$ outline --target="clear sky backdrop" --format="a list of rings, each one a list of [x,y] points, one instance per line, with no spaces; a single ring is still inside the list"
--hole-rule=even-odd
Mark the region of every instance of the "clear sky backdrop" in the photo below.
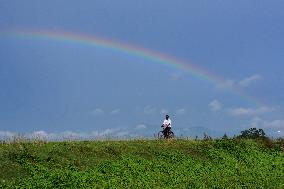
[[[13,0],[1,0],[0,7],[0,135],[10,135],[17,132],[36,132],[47,135],[57,135],[69,133],[80,136],[92,135],[151,136],[159,130],[165,114],[169,114],[173,122],[173,129],[179,135],[190,136],[201,135],[206,132],[214,136],[222,136],[226,131],[229,135],[238,134],[242,130],[252,127],[262,128],[271,136],[278,137],[284,135],[284,26],[284,2],[280,0],[267,1],[259,0],[220,1],[202,0],[191,1],[185,0],[145,0],[141,1],[125,0],[90,0],[81,1],[67,0],[63,1]],[[78,34],[104,38],[119,44],[128,44],[164,54],[185,61],[222,78],[223,82],[216,83],[174,66],[162,64],[144,57],[73,41],[64,41],[8,34],[12,31],[25,31],[23,30]],[[243,93],[239,94],[235,88],[242,89]]]

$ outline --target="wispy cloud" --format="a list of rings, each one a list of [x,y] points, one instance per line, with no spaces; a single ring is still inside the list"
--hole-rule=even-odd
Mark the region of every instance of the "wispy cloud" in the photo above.
[[[142,124],[140,124],[135,127],[138,131],[139,130],[146,129],[147,128],[146,125]]]
[[[92,115],[100,115],[104,114],[104,113],[103,109],[99,108],[97,108],[93,110],[90,112]]]
[[[118,129],[106,128],[108,129],[106,129],[103,131],[98,133],[98,136],[110,135],[113,134],[113,133],[118,131]]]
[[[144,113],[147,114],[152,114],[156,113],[157,110],[158,109],[150,105],[149,105],[145,107],[144,108]]]
[[[115,109],[111,111],[110,114],[111,115],[115,115],[120,113],[120,109]]]
[[[47,133],[44,131],[34,131],[33,133],[32,131],[30,138],[34,138],[43,139],[48,137],[48,133]]]
[[[274,110],[274,108],[266,107],[262,106],[264,107],[254,108],[256,109],[250,108],[241,108],[243,107],[237,108],[231,108],[227,109],[227,113],[230,115],[235,116],[255,116],[271,112],[275,111]]]
[[[270,120],[270,121],[262,119],[258,117],[255,117],[251,120],[250,127],[261,128],[263,128],[278,129],[276,130],[280,129],[280,130],[284,129],[284,119],[282,119]]]
[[[265,121],[264,127],[271,128],[280,129],[284,129],[284,120],[272,120],[274,121],[266,122]]]
[[[259,80],[262,78],[259,74],[255,74],[253,75],[248,77],[243,79],[244,80],[242,80],[238,82],[239,86],[244,87],[246,87]]]
[[[107,137],[111,136],[112,137],[122,137],[127,135],[128,136],[132,136],[129,129],[125,128],[108,128],[100,131],[83,132],[67,131],[66,131],[55,133],[50,133],[43,131],[36,131],[27,133],[19,134],[15,132],[4,131],[0,131],[0,139],[9,140],[13,140],[13,138],[25,139],[34,140],[38,139],[43,140],[60,141],[69,140],[73,140],[94,139],[98,139]],[[134,129],[131,130],[134,131]]]
[[[0,131],[0,138],[10,138],[16,135],[16,133],[8,131]]]
[[[217,88],[223,89],[237,87],[243,87],[241,88],[247,87],[256,82],[262,78],[262,76],[258,74],[254,74],[252,75],[247,77],[240,80],[236,80],[230,79],[226,80],[223,82],[216,85]]]
[[[49,134],[44,131],[37,131],[26,133],[21,133],[6,131],[0,131],[0,139],[13,139],[11,138],[19,139],[47,139],[49,135]]]
[[[216,100],[211,101],[208,106],[210,107],[211,111],[215,111],[213,112],[220,111],[222,109],[222,105],[219,101],[215,99]]]
[[[185,108],[181,108],[176,110],[176,114],[181,115],[185,114],[186,113],[186,109]]]

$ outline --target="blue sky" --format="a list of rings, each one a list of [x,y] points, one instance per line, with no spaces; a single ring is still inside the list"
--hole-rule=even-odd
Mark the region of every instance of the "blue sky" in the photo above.
[[[59,32],[82,33],[93,35],[163,53],[191,63],[222,78],[224,83],[212,83],[175,67],[159,64],[155,61],[115,51],[78,43],[43,39],[36,39],[14,36],[0,35],[0,136],[9,136],[17,132],[36,133],[52,136],[72,134],[78,136],[100,136],[106,134],[124,136],[151,136],[158,131],[165,114],[169,113],[173,122],[173,130],[179,135],[196,136],[206,132],[214,136],[219,136],[226,132],[230,135],[238,134],[242,130],[252,127],[262,128],[271,136],[278,137],[284,134],[284,84],[283,63],[284,57],[283,36],[284,4],[281,0],[267,1],[246,0],[234,1],[187,1],[153,0],[135,1],[130,0],[114,1],[88,1],[80,2],[71,0],[67,1],[5,1],[0,4],[0,31],[22,30],[26,29]],[[233,88],[241,88],[250,99],[238,94]]]

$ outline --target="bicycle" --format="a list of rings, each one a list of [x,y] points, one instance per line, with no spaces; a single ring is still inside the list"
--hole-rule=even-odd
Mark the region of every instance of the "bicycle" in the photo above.
[[[161,130],[163,131],[159,131],[157,137],[158,135],[158,139],[169,139],[174,138],[174,132],[171,131],[171,130],[167,133],[165,133],[165,130]]]

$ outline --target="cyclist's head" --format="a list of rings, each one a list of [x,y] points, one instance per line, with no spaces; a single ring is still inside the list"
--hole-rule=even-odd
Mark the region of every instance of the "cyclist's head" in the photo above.
[[[166,119],[170,118],[169,117],[169,115],[166,115]]]

